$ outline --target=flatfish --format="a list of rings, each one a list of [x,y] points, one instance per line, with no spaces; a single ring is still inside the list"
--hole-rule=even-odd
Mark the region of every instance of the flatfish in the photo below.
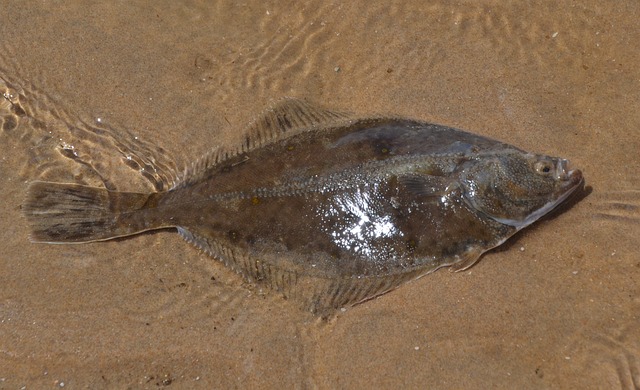
[[[243,276],[248,283],[277,290],[304,309],[323,316],[390,291],[405,282],[447,266],[460,270],[472,266],[484,252],[492,249],[560,204],[584,182],[580,170],[570,168],[567,160],[526,152],[510,145],[453,128],[409,119],[388,117],[361,118],[313,106],[300,100],[286,99],[268,111],[246,129],[242,144],[234,148],[216,150],[192,165],[169,191],[150,193],[119,192],[74,184],[32,182],[22,209],[32,228],[31,241],[50,243],[80,243],[106,240],[161,228],[176,228],[180,235]]]

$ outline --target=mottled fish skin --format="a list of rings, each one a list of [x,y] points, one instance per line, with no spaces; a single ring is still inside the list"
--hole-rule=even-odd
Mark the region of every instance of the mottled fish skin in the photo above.
[[[164,227],[177,227],[181,235],[254,283],[269,285],[318,315],[329,315],[336,309],[375,297],[405,282],[445,266],[468,268],[486,251],[497,246],[561,202],[583,182],[580,170],[568,171],[566,160],[528,153],[507,144],[447,127],[406,119],[388,118],[356,119],[310,106],[297,100],[289,100],[274,109],[269,120],[258,121],[247,134],[246,142],[236,149],[211,155],[186,173],[184,180],[168,192],[149,194],[109,193],[105,190],[73,185],[34,183],[24,211],[34,226],[33,241],[78,242],[101,240]],[[96,214],[95,220],[73,220],[74,226],[41,222],[46,210],[57,210],[59,219],[70,219],[68,209],[81,207],[88,202]],[[60,207],[64,198],[73,198],[72,207]]]

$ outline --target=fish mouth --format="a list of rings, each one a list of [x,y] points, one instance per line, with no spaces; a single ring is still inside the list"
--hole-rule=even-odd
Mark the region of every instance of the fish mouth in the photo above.
[[[561,159],[556,167],[555,178],[558,180],[568,181],[572,183],[580,183],[583,179],[582,172],[578,169],[571,169],[571,165],[569,161],[565,159]]]
[[[557,198],[530,214],[523,220],[500,220],[498,221],[515,227],[519,230],[531,224],[557,207],[574,194],[576,190],[582,186],[584,182],[584,178],[580,169],[572,169],[568,160],[562,159],[557,165],[555,175],[557,180],[562,181],[563,183],[558,193],[562,193]]]
[[[583,186],[584,182],[584,178],[580,169],[574,169],[567,172],[567,177],[566,179],[567,183],[565,191],[558,199],[556,202],[556,205],[561,203],[569,197],[579,188]]]
[[[584,180],[581,170],[577,169],[570,169],[571,167],[569,161],[562,159],[558,165],[556,175],[557,179],[564,181],[565,183],[562,187],[562,193],[558,198],[551,202],[550,202],[527,217],[524,221],[523,221],[516,225],[520,229],[529,225],[551,211],[570,197],[578,188],[582,187]]]

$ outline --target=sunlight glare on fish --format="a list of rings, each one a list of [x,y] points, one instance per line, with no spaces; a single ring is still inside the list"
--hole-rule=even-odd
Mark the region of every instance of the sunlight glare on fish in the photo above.
[[[383,238],[402,237],[402,233],[394,224],[391,217],[380,212],[371,194],[379,193],[378,184],[373,184],[373,191],[366,191],[359,188],[352,194],[346,196],[343,194],[334,196],[330,207],[320,213],[325,221],[347,215],[352,218],[342,218],[340,223],[327,224],[325,228],[337,246],[346,250],[353,249],[366,257],[377,258],[382,254],[375,241]]]

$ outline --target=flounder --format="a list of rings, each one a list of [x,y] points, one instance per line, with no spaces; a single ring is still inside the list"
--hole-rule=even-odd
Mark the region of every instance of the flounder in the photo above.
[[[287,99],[269,110],[247,129],[243,142],[235,148],[215,151],[194,164],[170,191],[152,193],[128,193],[73,184],[32,182],[23,209],[32,228],[31,241],[51,243],[79,243],[106,240],[155,229],[174,227],[186,239],[243,276],[250,283],[269,286],[317,315],[328,315],[337,309],[370,299],[442,267],[469,268],[483,253],[497,246],[560,204],[584,182],[580,170],[571,170],[567,160],[530,153],[504,143],[452,128],[408,119],[385,117],[358,119],[342,113],[318,108],[299,100]]]

